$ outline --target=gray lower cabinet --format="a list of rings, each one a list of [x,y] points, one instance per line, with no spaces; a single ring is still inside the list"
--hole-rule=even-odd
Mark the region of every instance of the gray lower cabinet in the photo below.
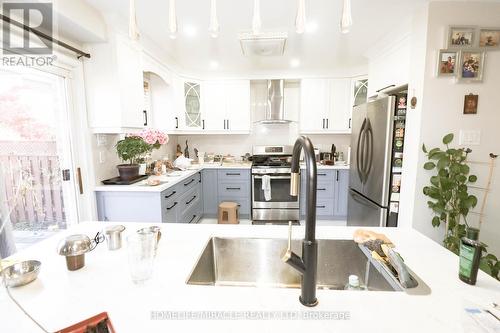
[[[153,192],[96,192],[98,216],[99,221],[126,222],[174,223],[196,223],[203,217],[203,205],[201,177],[201,173],[197,173],[170,188],[159,193]]]
[[[317,185],[317,193],[316,214],[317,220],[334,220],[345,219],[347,214],[347,209],[348,181],[349,174],[348,170],[323,170],[318,170]],[[306,198],[305,194],[306,184],[306,178],[303,172],[301,176],[300,213],[302,218],[305,218]]]
[[[204,216],[212,218],[216,217],[218,212],[218,170],[214,169],[204,169],[202,172],[202,180],[203,202],[203,206]]]
[[[205,169],[202,174],[204,215],[205,217],[216,218],[218,213],[218,207],[220,203],[225,201],[236,202],[239,206],[240,217],[245,219],[250,218],[251,208],[250,169],[221,169],[215,170],[209,169]]]

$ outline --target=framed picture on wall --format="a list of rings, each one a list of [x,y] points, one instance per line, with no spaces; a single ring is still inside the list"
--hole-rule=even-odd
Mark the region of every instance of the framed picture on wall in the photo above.
[[[447,50],[443,49],[439,51],[438,57],[438,61],[437,76],[440,77],[444,77],[455,76],[457,73],[457,65],[459,61],[459,50]]]
[[[473,26],[463,26],[465,27],[450,26],[448,36],[448,48],[458,48],[475,47],[476,43],[476,35],[477,27]]]
[[[485,63],[485,51],[477,49],[467,50],[461,51],[459,64],[460,66],[459,71],[459,75],[460,81],[477,82],[481,82],[483,78],[484,67]]]
[[[477,114],[478,104],[478,99],[479,95],[469,94],[470,95],[466,95],[464,101],[464,108],[463,113],[466,114]]]
[[[490,49],[500,49],[500,28],[481,28],[479,32],[479,45],[481,48]]]

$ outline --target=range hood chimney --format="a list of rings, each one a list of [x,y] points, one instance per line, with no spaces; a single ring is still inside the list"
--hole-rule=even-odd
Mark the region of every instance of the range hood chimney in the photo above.
[[[267,101],[264,119],[258,121],[258,123],[265,124],[284,124],[292,122],[286,119],[285,120],[284,99],[284,80],[268,80],[267,85]]]

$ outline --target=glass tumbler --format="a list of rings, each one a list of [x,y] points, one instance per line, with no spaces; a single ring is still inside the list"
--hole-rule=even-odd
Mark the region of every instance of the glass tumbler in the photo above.
[[[154,257],[155,253],[156,235],[154,232],[143,232],[129,235],[127,238],[129,267],[132,281],[136,284],[142,284],[152,277]]]

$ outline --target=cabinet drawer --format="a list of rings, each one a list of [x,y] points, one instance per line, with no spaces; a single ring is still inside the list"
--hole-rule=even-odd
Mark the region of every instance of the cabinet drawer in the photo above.
[[[250,197],[250,195],[249,182],[221,182],[218,186],[218,195],[222,197]]]
[[[179,205],[179,200],[173,199],[166,201],[162,212],[162,222],[165,223],[176,223],[178,219]]]
[[[174,199],[179,196],[180,193],[179,192],[178,185],[175,185],[168,189],[163,191],[161,194],[162,198],[162,200],[170,200]]]
[[[317,180],[318,182],[327,181],[331,181],[333,182],[335,178],[335,170],[325,170],[319,169],[317,172]]]
[[[333,200],[317,200],[316,207],[316,215],[319,216],[333,216],[334,209]]]
[[[184,223],[198,223],[202,216],[202,204],[201,200],[194,200],[192,206],[191,206],[182,214],[180,220],[177,222]]]
[[[239,212],[240,216],[243,215],[249,215],[251,210],[250,205],[250,200],[249,198],[245,198],[225,197],[219,197],[219,200],[218,205],[222,202],[234,202],[238,204],[239,206]]]
[[[334,197],[334,183],[332,182],[318,182],[317,187],[317,199],[333,199]]]
[[[250,170],[242,169],[228,169],[224,170],[218,170],[218,176],[219,182],[230,181],[250,181]]]
[[[180,182],[177,186],[178,190],[180,193],[184,193],[194,187],[200,183],[201,179],[200,173],[196,173]]]
[[[190,210],[192,206],[193,207],[196,206],[201,200],[201,190],[200,186],[196,186],[191,189],[181,196],[179,200],[179,209],[182,215],[184,215],[186,211]]]

